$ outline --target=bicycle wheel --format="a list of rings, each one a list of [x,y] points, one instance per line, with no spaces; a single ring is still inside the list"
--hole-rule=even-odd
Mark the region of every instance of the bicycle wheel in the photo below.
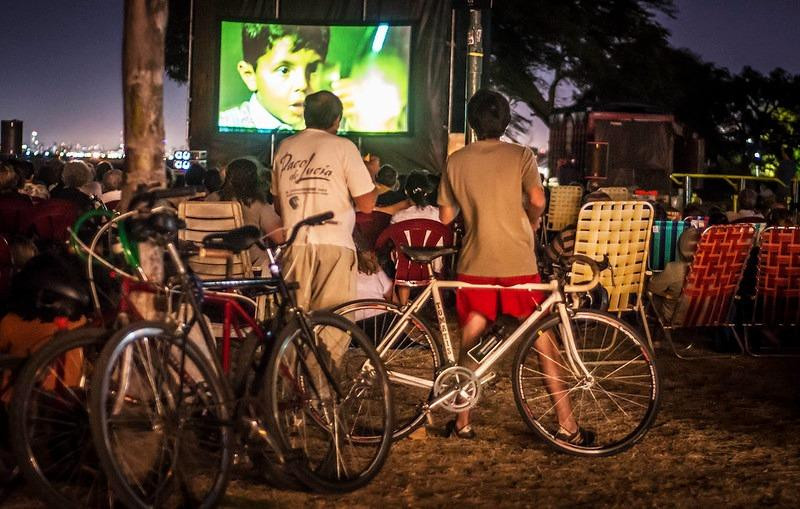
[[[578,354],[589,375],[584,375],[567,356],[563,340],[564,325],[558,315],[544,322],[519,348],[513,366],[512,380],[515,399],[520,414],[531,429],[558,450],[578,455],[607,456],[626,450],[643,437],[656,415],[660,396],[660,384],[653,353],[643,339],[630,327],[608,314],[594,311],[577,311],[570,321]],[[571,420],[573,424],[596,433],[594,444],[581,446],[556,438],[560,428]]]
[[[167,324],[156,322],[138,322],[114,334],[103,349],[91,387],[91,427],[98,456],[117,497],[128,507],[214,507],[224,492],[231,464],[232,434],[227,392],[215,369],[191,342],[187,342]]]
[[[59,333],[32,355],[24,365],[17,378],[11,403],[10,430],[14,439],[11,444],[17,463],[24,478],[33,488],[33,492],[51,507],[102,507],[110,504],[106,478],[99,466],[92,442],[87,407],[88,386],[100,351],[108,334],[104,329],[86,328]]]
[[[422,411],[422,406],[431,398],[433,389],[411,384],[393,376],[394,373],[412,376],[432,382],[445,360],[439,344],[424,321],[413,313],[404,324],[397,337],[389,344],[383,346],[379,353],[390,379],[394,404],[394,420],[393,439],[398,440],[407,436],[424,422],[425,415]],[[336,314],[341,315],[352,321],[361,328],[376,347],[395,324],[399,322],[403,313],[398,305],[379,300],[360,300],[344,304],[333,310]]]
[[[392,416],[392,402],[388,378],[377,354],[362,331],[340,315],[316,312],[307,317],[312,337],[307,336],[301,323],[294,321],[284,328],[272,353],[267,371],[265,387],[269,423],[298,478],[312,490],[323,492],[347,492],[363,486],[378,473],[386,460],[391,442]]]

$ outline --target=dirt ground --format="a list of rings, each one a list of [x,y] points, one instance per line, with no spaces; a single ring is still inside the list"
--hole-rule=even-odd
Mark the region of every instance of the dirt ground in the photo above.
[[[661,409],[654,426],[642,441],[629,450],[611,458],[578,458],[553,451],[529,432],[516,412],[507,374],[483,397],[475,421],[478,439],[471,441],[437,437],[448,415],[438,415],[427,440],[405,440],[394,445],[388,461],[380,475],[367,487],[346,496],[321,496],[271,489],[251,481],[233,480],[222,506],[232,508],[285,507],[587,507],[653,507],[720,506],[749,507],[760,505],[800,508],[800,359],[784,359],[740,357],[710,360],[680,361],[664,350],[658,351],[663,390]],[[3,507],[37,507],[23,492],[6,501]]]

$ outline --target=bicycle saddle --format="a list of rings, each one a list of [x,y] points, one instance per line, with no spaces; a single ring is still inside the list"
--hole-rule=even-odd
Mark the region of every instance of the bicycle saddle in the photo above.
[[[262,249],[266,248],[261,239],[262,233],[258,227],[251,225],[247,225],[226,232],[214,233],[207,235],[203,238],[203,246],[207,248],[221,249],[237,253],[248,249],[255,244]]]
[[[457,253],[457,249],[453,247],[422,247],[400,246],[401,251],[411,260],[415,262],[428,263],[439,257]]]

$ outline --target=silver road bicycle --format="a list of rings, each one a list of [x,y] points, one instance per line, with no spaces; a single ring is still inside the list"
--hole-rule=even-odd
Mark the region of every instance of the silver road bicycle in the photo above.
[[[374,342],[388,373],[394,392],[394,439],[404,438],[424,423],[431,410],[442,409],[455,413],[470,409],[480,401],[482,389],[497,376],[492,370],[503,356],[516,346],[511,375],[515,401],[522,418],[535,433],[558,450],[579,455],[605,456],[624,451],[642,438],[654,420],[659,405],[660,383],[652,349],[634,328],[605,312],[577,309],[571,296],[589,291],[598,284],[600,272],[608,266],[606,261],[599,263],[581,254],[562,260],[563,269],[549,282],[505,287],[436,279],[431,266],[434,259],[457,252],[452,248],[412,248],[403,245],[402,250],[413,261],[428,264],[430,283],[414,300],[403,306],[380,300],[358,300],[341,305],[334,311],[357,323]],[[504,339],[487,344],[479,343],[480,359],[475,370],[459,365],[442,298],[443,289],[506,289],[549,292],[549,296]],[[595,440],[590,445],[576,445],[563,439],[563,424],[570,418],[583,428],[595,431]],[[568,284],[568,270],[575,262],[592,267],[593,279],[585,284]],[[438,326],[436,335],[421,313],[432,299]]]

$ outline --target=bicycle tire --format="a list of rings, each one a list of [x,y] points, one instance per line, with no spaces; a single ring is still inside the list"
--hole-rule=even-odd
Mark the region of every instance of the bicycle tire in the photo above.
[[[214,507],[225,492],[232,463],[232,431],[227,388],[198,348],[175,333],[173,327],[162,322],[142,321],[116,332],[104,347],[97,364],[97,374],[92,380],[90,399],[92,432],[99,459],[117,497],[129,508],[168,507]],[[137,443],[136,451],[129,450],[130,443]]]
[[[352,491],[367,484],[380,470],[387,459],[391,443],[392,415],[393,410],[390,385],[380,359],[361,329],[341,316],[326,312],[314,312],[307,317],[315,338],[303,338],[303,326],[295,319],[282,330],[269,362],[265,387],[269,423],[298,479],[315,492],[340,493]],[[320,366],[326,366],[341,388],[345,398],[335,397]],[[333,341],[338,341],[339,348],[329,351]],[[357,412],[355,419],[349,419],[351,408]],[[355,465],[343,465],[346,460],[355,461]],[[309,345],[316,345],[316,354]]]
[[[393,440],[399,440],[406,437],[423,424],[426,414],[422,410],[423,405],[429,401],[433,393],[433,388],[428,390],[393,380],[391,374],[395,372],[418,377],[433,381],[445,361],[440,345],[423,319],[415,314],[411,314],[406,329],[380,357],[389,376],[393,392],[394,410],[394,419]],[[332,311],[349,319],[361,328],[376,347],[403,313],[400,307],[387,301],[366,299],[349,302],[336,307]]]
[[[87,407],[87,391],[93,363],[97,358],[108,333],[105,329],[85,328],[58,333],[31,356],[20,371],[16,381],[11,402],[10,423],[11,436],[16,437],[11,446],[22,475],[33,488],[32,492],[50,507],[95,507],[109,502],[106,478],[99,466],[92,444]]]
[[[518,348],[512,369],[512,384],[516,404],[520,414],[528,426],[551,446],[560,451],[576,455],[607,456],[624,451],[643,438],[656,416],[660,400],[660,380],[652,351],[647,343],[634,329],[607,313],[595,311],[579,310],[570,318],[580,359],[588,369],[592,378],[577,374],[571,369],[562,340],[561,318],[555,315],[538,326]],[[575,445],[557,438],[560,424],[559,409],[566,415],[572,415],[577,424],[596,433],[595,444],[585,446]],[[542,335],[552,331],[556,341],[549,341]],[[545,343],[536,343],[541,338]]]

